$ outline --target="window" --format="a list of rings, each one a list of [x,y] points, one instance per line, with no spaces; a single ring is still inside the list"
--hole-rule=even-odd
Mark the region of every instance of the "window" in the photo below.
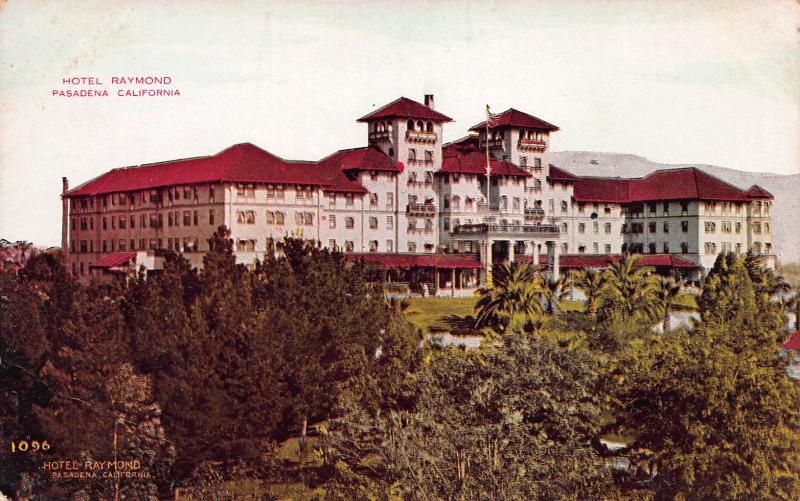
[[[255,251],[255,245],[256,241],[252,239],[241,239],[236,241],[236,250],[242,252],[250,252]]]
[[[598,254],[599,252],[599,244],[596,242],[594,242],[593,245],[593,252],[594,254]]]
[[[348,239],[345,243],[345,251],[348,252],[353,252],[354,249],[354,245],[353,241],[349,240]]]
[[[389,240],[386,240],[386,252],[393,252],[393,242],[390,238]]]
[[[328,243],[328,248],[331,250],[337,250],[336,241],[335,239],[330,239]]]
[[[369,219],[369,228],[372,229],[377,229],[378,227],[378,221],[377,217],[373,216],[370,216]]]
[[[568,253],[569,246],[568,243],[564,242],[566,243],[562,243],[562,253],[566,254],[567,253]]]
[[[612,224],[610,223],[605,223],[604,228],[604,232],[607,234],[611,234],[612,230]]]
[[[313,226],[313,213],[311,212],[306,212],[304,213],[303,214],[303,224],[307,226]]]
[[[681,202],[681,210],[682,214],[680,215],[688,215],[689,202]]]
[[[668,221],[664,221],[663,224],[663,233],[667,234],[668,232],[669,234],[669,223]]]
[[[346,217],[345,222],[347,230],[348,229],[353,229],[354,227],[354,218],[352,217]]]
[[[596,221],[594,221],[592,225],[593,227],[593,233],[595,234],[599,233],[599,223]]]
[[[393,193],[391,192],[387,192],[386,195],[386,209],[391,211],[394,207]]]
[[[336,194],[334,193],[329,193],[328,195],[327,193],[328,203],[329,207],[335,207],[336,203]]]
[[[686,254],[690,253],[689,252],[689,246],[688,242],[683,242],[679,245],[681,245],[681,253]]]
[[[610,254],[611,252],[611,245],[609,244],[605,244],[604,249],[605,254]]]
[[[377,252],[378,250],[378,242],[377,240],[373,240],[369,242],[369,252]]]
[[[120,229],[124,229],[126,228],[127,218],[124,216],[119,216],[118,223],[119,230]]]
[[[568,203],[565,201],[561,201],[561,212],[563,213],[567,213],[568,211]]]
[[[736,222],[735,225],[735,231],[737,234],[741,233],[742,225],[742,223],[740,222]]]
[[[648,225],[648,229],[649,233],[656,233],[656,223],[654,222],[649,222]]]
[[[416,242],[408,242],[407,247],[408,251],[411,252],[416,252]]]
[[[386,226],[388,230],[392,230],[394,225],[393,226],[394,219],[393,221],[393,216],[389,215],[391,216],[386,216]]]
[[[608,216],[612,214],[612,208],[609,206],[605,206],[604,209],[604,214]]]
[[[687,221],[681,221],[681,229],[683,233],[688,233],[689,227],[689,222]]]
[[[705,233],[715,233],[716,231],[716,224],[713,222],[706,221],[704,225],[705,229]]]
[[[247,210],[245,211],[237,211],[237,223],[244,224],[255,224],[255,212],[251,210]],[[184,225],[189,225],[190,215],[189,211],[185,211],[183,215],[183,219]]]
[[[426,164],[432,164],[433,162],[433,157],[432,159],[433,152],[431,151],[426,150],[424,153],[424,160]]]
[[[754,234],[761,234],[761,224],[757,222],[752,224],[752,229]]]
[[[764,223],[763,227],[764,229],[764,233],[769,234],[770,232],[770,227],[769,223]]]
[[[433,220],[431,219],[425,219],[425,232],[428,233],[432,233],[433,229]]]
[[[370,193],[369,196],[369,202],[370,208],[377,208],[378,204],[378,195],[375,193]]]
[[[330,215],[329,218],[329,229],[335,229],[336,227],[336,215]]]
[[[135,228],[135,218],[132,214],[130,217],[130,228]]]
[[[520,165],[522,168],[526,168],[527,166],[527,157],[523,157],[520,157]]]
[[[449,231],[450,229],[450,218],[448,217],[444,217],[443,220],[443,227],[444,231]]]
[[[452,197],[452,209],[455,210],[460,210],[460,198],[457,194]]]
[[[568,223],[564,222],[561,226],[562,233],[568,233]]]
[[[214,225],[215,223],[215,214],[213,209],[209,209],[209,223],[210,225]]]
[[[652,242],[648,244],[648,252],[651,254],[655,254],[656,252],[656,243]]]
[[[586,247],[584,246],[580,246],[578,247],[578,251],[580,254],[584,254],[586,251]]]
[[[654,215],[656,212],[656,203],[650,203],[649,206],[649,213],[650,215]]]
[[[275,224],[277,225],[281,225],[285,224],[285,213],[276,210],[275,215]]]
[[[534,159],[534,166],[536,169],[540,169],[542,166],[542,159],[537,157],[535,158]]]
[[[197,210],[193,211],[193,223],[195,226],[198,225],[199,221],[199,215]]]
[[[191,211],[183,211],[183,226],[187,226],[191,225]],[[252,221],[248,220],[247,224],[251,224],[255,223],[255,216],[253,211],[245,211],[252,214]]]
[[[579,223],[578,226],[578,231],[580,234],[584,234],[585,232],[585,223]]]
[[[346,194],[345,195],[345,206],[348,207],[354,207],[354,196],[352,193],[348,193]]]
[[[408,164],[412,164],[416,163],[416,149],[412,148],[409,148],[408,153]]]
[[[583,203],[578,203],[578,210],[579,214],[584,214],[585,210],[585,204]],[[541,186],[541,184],[539,181],[539,186]]]
[[[508,200],[507,196],[502,196],[500,197],[499,206],[500,210],[507,210],[508,206]]]

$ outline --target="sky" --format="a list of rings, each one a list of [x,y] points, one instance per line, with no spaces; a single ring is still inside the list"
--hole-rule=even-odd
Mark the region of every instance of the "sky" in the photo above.
[[[551,149],[639,154],[655,162],[709,164],[753,172],[800,173],[800,2],[792,0],[662,1],[585,0],[563,1],[355,1],[319,2],[187,1],[0,1],[0,238],[58,246],[61,228],[61,176],[68,177],[73,187],[116,167],[217,153],[232,144],[248,141],[287,159],[317,160],[339,149],[366,145],[366,126],[354,120],[403,95],[421,102],[424,94],[435,94],[436,109],[456,120],[445,127],[444,140],[455,140],[483,118],[485,103],[495,112],[515,107],[561,127],[551,140]],[[119,97],[110,82],[114,76],[169,76],[181,96]],[[110,97],[53,97],[53,90],[106,89]],[[63,78],[98,77],[104,86],[63,85]]]

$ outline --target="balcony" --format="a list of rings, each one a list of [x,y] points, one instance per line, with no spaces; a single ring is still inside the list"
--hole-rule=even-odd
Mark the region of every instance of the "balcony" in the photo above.
[[[546,149],[546,141],[530,140],[519,140],[517,144],[519,150],[542,150]]]
[[[406,214],[409,216],[417,216],[430,217],[434,216],[436,212],[436,208],[434,204],[408,203],[406,210]]]
[[[488,204],[484,202],[477,202],[477,212],[500,212],[500,208],[499,204]]]
[[[522,225],[500,224],[484,224],[457,225],[453,230],[453,234],[458,235],[472,235],[495,236],[499,237],[506,236],[556,236],[560,233],[558,225],[542,224],[528,224]]]
[[[408,130],[406,133],[406,140],[410,142],[431,143],[435,143],[438,138],[435,132],[431,132],[421,131],[417,131]]]
[[[386,142],[390,140],[391,131],[377,131],[369,133],[368,137],[371,142]]]
[[[544,209],[536,208],[526,208],[524,211],[526,220],[542,220],[545,215]]]

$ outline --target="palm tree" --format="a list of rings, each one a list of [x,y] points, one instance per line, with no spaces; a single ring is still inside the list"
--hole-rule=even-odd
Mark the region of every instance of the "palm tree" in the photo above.
[[[653,300],[653,293],[655,286],[654,281],[650,276],[654,271],[653,267],[636,265],[641,257],[640,255],[631,255],[612,263],[604,272],[604,279],[606,283],[604,298],[613,306],[619,307],[625,315],[632,316],[642,312],[647,312]]]
[[[582,270],[573,274],[572,280],[575,287],[582,291],[585,297],[585,310],[590,318],[595,318],[601,302],[603,292],[605,288],[605,275],[595,270]]]
[[[493,278],[493,285],[479,289],[480,297],[475,307],[477,328],[490,327],[499,332],[508,332],[521,331],[530,323],[541,317],[543,313],[541,301],[545,293],[541,277],[526,263],[511,262],[496,266]]]
[[[552,315],[555,313],[558,303],[568,295],[568,291],[566,286],[568,281],[566,277],[562,275],[559,279],[543,279],[544,291],[544,297],[547,310],[547,314]]]
[[[650,305],[650,313],[652,318],[662,322],[664,333],[671,331],[671,313],[678,304],[677,299],[681,294],[681,290],[684,284],[683,280],[676,281],[670,277],[661,277],[654,282],[653,295],[653,301]]]

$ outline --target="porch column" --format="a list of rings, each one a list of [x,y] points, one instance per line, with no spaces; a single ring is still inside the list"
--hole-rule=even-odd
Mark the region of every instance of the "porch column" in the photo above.
[[[456,272],[455,268],[451,268],[451,296],[454,297],[455,295],[455,286]]]
[[[533,240],[532,244],[533,248],[533,254],[532,252],[533,260],[533,266],[538,267],[539,265],[539,246],[537,242]]]
[[[440,287],[440,274],[438,269],[436,268],[434,268],[435,288],[437,292]]]
[[[508,243],[508,254],[509,264],[514,262],[514,246],[515,242],[513,240],[509,240]]]
[[[560,253],[559,248],[557,242],[553,241],[553,279],[558,280],[560,276]]]
[[[485,270],[486,282],[488,283],[489,278],[492,272],[492,240],[488,238],[485,242],[486,250],[485,254],[486,258],[485,263]]]

